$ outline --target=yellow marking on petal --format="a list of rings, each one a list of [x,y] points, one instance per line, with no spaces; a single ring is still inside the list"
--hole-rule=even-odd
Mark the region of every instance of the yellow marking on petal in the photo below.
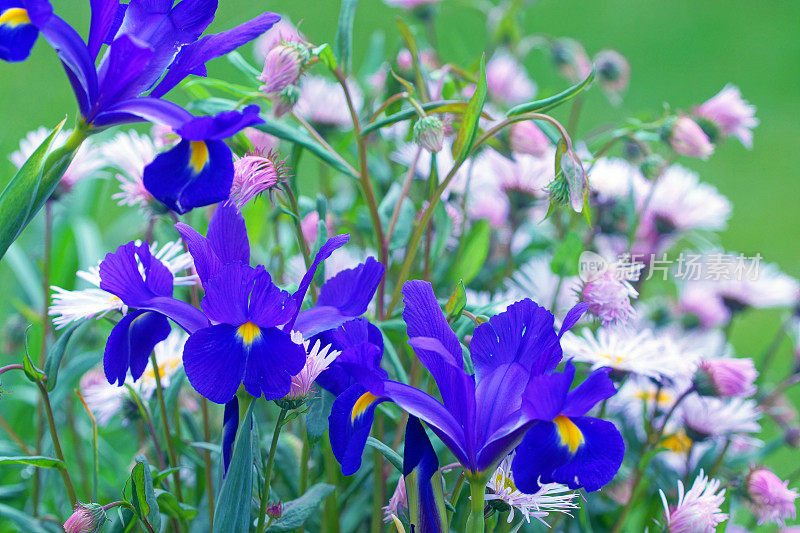
[[[0,15],[0,25],[4,24],[13,27],[24,24],[30,24],[31,22],[27,12],[24,8],[14,7],[3,11]]]
[[[190,141],[190,153],[189,166],[193,169],[196,174],[199,174],[208,162],[209,158],[209,151],[206,143],[202,141]]]
[[[376,396],[369,392],[365,392],[356,402],[353,407],[351,414],[351,424],[368,409],[377,398]]]
[[[260,337],[261,334],[260,329],[258,326],[251,322],[247,322],[238,327],[237,333],[244,343],[248,345],[252,344],[256,338]]]
[[[559,415],[552,421],[556,424],[558,433],[563,445],[567,446],[570,451],[573,455],[584,441],[583,435],[578,427],[567,416]]]
[[[688,453],[692,446],[692,441],[683,430],[679,430],[678,432],[674,433],[662,441],[661,445],[671,451],[678,453]]]

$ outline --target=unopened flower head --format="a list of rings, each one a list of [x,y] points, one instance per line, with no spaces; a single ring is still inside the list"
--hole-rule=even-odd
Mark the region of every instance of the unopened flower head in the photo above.
[[[512,457],[508,456],[500,463],[495,472],[488,481],[486,486],[491,491],[484,496],[491,506],[501,502],[508,507],[508,514],[507,523],[513,523],[515,511],[520,513],[528,523],[534,518],[546,524],[543,519],[548,516],[550,512],[558,512],[570,515],[570,512],[578,508],[578,493],[561,484],[555,483],[543,483],[535,494],[527,494],[520,491],[515,485],[512,470]]]
[[[604,50],[599,52],[595,55],[594,62],[599,83],[602,88],[609,96],[613,103],[617,104],[620,100],[620,94],[627,89],[630,79],[630,65],[624,56],[615,50]]]
[[[231,189],[230,199],[240,210],[257,196],[267,191],[274,191],[288,176],[288,168],[284,160],[279,158],[278,153],[273,151],[262,155],[254,153],[234,158],[234,176]]]
[[[769,522],[784,526],[786,519],[794,519],[796,515],[795,501],[798,496],[798,490],[788,488],[788,481],[783,481],[771,471],[765,468],[758,468],[751,471],[747,477],[746,489],[749,500],[749,507],[758,520],[758,525]]]
[[[288,393],[287,398],[291,400],[298,400],[307,397],[311,392],[315,381],[320,374],[340,355],[340,351],[332,349],[331,345],[322,346],[320,339],[316,340],[312,346],[310,340],[304,340],[302,334],[293,330],[292,335],[292,341],[303,346],[306,352],[306,362],[304,368],[296,375],[292,377],[290,392]]]
[[[682,481],[678,480],[678,499],[676,505],[670,506],[663,490],[659,490],[664,506],[665,524],[666,530],[670,533],[713,533],[718,525],[728,519],[728,515],[720,510],[725,498],[725,489],[720,489],[721,484],[719,480],[708,478],[701,469],[690,490],[686,493]]]
[[[391,523],[395,520],[395,517],[400,517],[408,508],[408,503],[404,477],[401,476],[387,505],[382,508],[384,515],[384,522]]]
[[[102,506],[95,503],[86,504],[79,502],[75,504],[73,513],[63,525],[65,533],[96,533],[100,528],[108,519]]]
[[[691,118],[682,114],[675,120],[669,133],[669,143],[676,152],[682,155],[702,159],[708,159],[714,151],[714,146],[711,142],[708,136],[698,124]]]
[[[278,502],[270,504],[267,508],[266,512],[267,516],[273,519],[280,519],[283,513],[283,506],[280,500]]]
[[[549,139],[533,121],[528,120],[514,123],[510,128],[509,135],[509,140],[512,151],[539,157],[544,157],[548,152],[552,144]]]
[[[700,393],[705,395],[725,397],[747,397],[752,395],[756,392],[755,381],[758,375],[752,359],[748,358],[727,358],[708,359],[701,362],[694,380],[695,386]]]
[[[414,139],[417,144],[432,153],[437,153],[442,150],[444,137],[444,126],[441,120],[434,116],[427,116],[419,119],[414,125],[413,130]]]
[[[286,43],[304,43],[306,40],[302,33],[284,16],[279,21],[272,26],[269,30],[256,40],[254,47],[255,51],[255,55],[259,62],[264,61],[268,53],[277,46]]]
[[[287,87],[296,83],[302,74],[307,58],[308,53],[304,45],[297,43],[284,43],[276,46],[267,53],[262,72],[258,80],[264,83],[258,89],[266,94],[278,93]]]
[[[552,59],[562,76],[573,82],[577,82],[586,78],[592,71],[592,63],[583,46],[577,40],[566,38],[559,38],[551,46]]]
[[[580,295],[581,301],[589,303],[589,311],[596,316],[606,325],[614,323],[625,323],[634,317],[635,313],[630,300],[638,297],[638,293],[628,280],[621,278],[615,269],[611,268],[599,276],[583,285]]]
[[[723,137],[734,136],[747,148],[752,148],[753,136],[752,129],[758,125],[759,121],[755,117],[755,107],[742,98],[740,90],[735,86],[727,85],[716,95],[693,110],[695,115],[712,123],[719,131]]]

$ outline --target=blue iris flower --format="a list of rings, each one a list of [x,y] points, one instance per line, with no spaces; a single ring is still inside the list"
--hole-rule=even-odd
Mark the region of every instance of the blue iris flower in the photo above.
[[[582,486],[593,491],[611,480],[621,464],[624,447],[620,434],[612,424],[584,416],[596,403],[614,394],[615,389],[605,370],[595,372],[579,387],[568,393],[574,372],[570,364],[564,374],[553,373],[563,357],[559,338],[582,316],[586,306],[580,303],[568,313],[558,334],[554,331],[554,316],[528,299],[518,302],[475,329],[470,346],[475,375],[470,375],[464,370],[461,345],[445,319],[428,282],[410,281],[403,288],[405,307],[403,314],[412,346],[420,360],[435,378],[442,401],[416,388],[366,372],[336,399],[329,420],[332,447],[345,475],[352,475],[360,466],[363,449],[371,427],[376,406],[382,401],[391,401],[422,421],[441,439],[472,477],[485,478],[508,453],[517,448],[516,465],[533,465],[515,472],[515,478],[524,490],[536,489],[538,479],[553,479],[575,488]],[[553,461],[535,459],[546,449]],[[537,436],[546,433],[551,439],[541,443]],[[523,441],[526,434],[534,436]]]
[[[363,290],[355,286],[379,271],[378,278],[383,274],[383,266],[373,259],[358,267],[341,273],[330,280],[320,295],[317,306],[300,311],[308,288],[319,265],[348,240],[348,235],[335,236],[322,246],[293,294],[279,289],[263,266],[250,267],[250,249],[244,219],[234,205],[226,203],[218,206],[210,222],[206,237],[181,222],[176,227],[186,242],[205,292],[199,309],[172,297],[172,276],[162,264],[150,256],[146,246],[130,243],[107,255],[100,267],[101,287],[117,296],[136,313],[170,318],[190,334],[183,352],[184,369],[191,384],[201,395],[216,403],[230,403],[241,385],[252,395],[270,400],[284,397],[290,389],[291,377],[300,372],[305,363],[305,350],[291,340],[291,331],[296,330],[307,333],[335,329],[365,311],[367,302],[353,296]],[[146,358],[154,344],[161,340],[154,332],[149,332],[145,343],[141,331],[128,325],[127,316],[114,329],[106,348],[107,374],[124,380],[125,370],[139,370],[132,364]]]
[[[145,185],[155,198],[180,214],[199,206],[223,201],[228,195],[233,176],[232,154],[222,140],[253,124],[260,123],[257,106],[251,106],[241,111],[224,112],[213,117],[196,117],[178,105],[160,98],[189,75],[206,76],[206,61],[224,55],[264,33],[281,17],[268,11],[228,31],[200,37],[215,16],[218,0],[183,0],[173,6],[173,0],[131,0],[127,5],[115,0],[90,0],[92,15],[87,43],[77,31],[55,14],[48,0],[0,0],[0,58],[9,61],[20,61],[27,58],[38,34],[42,35],[56,51],[64,67],[86,125],[94,131],[118,124],[146,121],[170,126],[183,139],[176,147],[158,156],[145,172]],[[97,62],[104,44],[109,46]]]

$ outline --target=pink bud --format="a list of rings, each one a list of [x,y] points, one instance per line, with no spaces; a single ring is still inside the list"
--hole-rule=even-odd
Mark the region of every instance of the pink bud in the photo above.
[[[300,52],[296,44],[283,44],[276,46],[267,53],[262,73],[257,79],[265,83],[258,89],[266,94],[277,93],[281,91],[290,85],[296,83],[300,76],[303,66],[303,60]]]
[[[759,124],[755,116],[755,107],[744,100],[739,89],[735,86],[727,85],[719,93],[694,110],[695,115],[711,122],[719,128],[720,132],[724,137],[731,136],[736,136],[745,147],[751,148],[753,136],[752,129]]]
[[[767,468],[759,468],[750,472],[747,478],[746,490],[749,498],[751,509],[758,519],[758,524],[770,522],[783,526],[787,518],[794,519],[796,515],[795,500],[798,496],[798,492],[794,489],[788,489],[788,481],[783,481]]]
[[[234,165],[234,176],[230,194],[231,199],[239,209],[263,192],[272,190],[285,180],[288,174],[285,161],[277,157],[277,153],[272,152],[263,156],[258,154],[249,154],[240,158],[235,158]]]
[[[758,373],[754,366],[753,360],[749,358],[721,358],[701,361],[698,372],[698,379],[706,378],[711,386],[711,394],[722,397],[748,397],[755,393],[756,389],[754,383]]]
[[[102,506],[93,503],[85,504],[79,502],[75,504],[73,513],[63,525],[65,533],[95,533],[103,523],[108,520],[105,512]]]
[[[686,115],[678,117],[672,129],[669,141],[674,150],[680,154],[691,157],[706,159],[713,153],[714,147],[706,134],[698,124]]]

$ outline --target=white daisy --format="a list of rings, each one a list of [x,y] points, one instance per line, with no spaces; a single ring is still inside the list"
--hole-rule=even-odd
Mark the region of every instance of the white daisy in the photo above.
[[[555,483],[542,484],[536,494],[526,494],[518,490],[515,485],[511,468],[513,456],[507,456],[500,464],[487,483],[487,487],[491,492],[485,496],[486,501],[497,500],[502,501],[510,507],[508,519],[508,524],[513,521],[515,510],[521,513],[528,523],[532,517],[546,524],[543,518],[547,517],[550,512],[559,512],[569,515],[572,510],[579,508],[577,501],[578,493],[561,484]]]
[[[562,347],[566,356],[575,358],[575,360],[591,363],[593,369],[604,367],[654,378],[671,378],[692,372],[695,364],[696,357],[681,350],[677,346],[669,337],[655,335],[652,330],[646,329],[638,332],[627,327],[600,327],[595,334],[588,328],[583,329],[580,336],[571,332],[566,333],[562,339]]]
[[[734,434],[749,433],[756,433],[761,430],[758,421],[762,417],[756,401],[751,399],[733,398],[727,399],[712,397],[702,397],[696,394],[692,394],[681,403],[679,409],[684,423],[690,436],[694,435],[701,438],[728,437]]]
[[[117,310],[126,312],[127,308],[118,297],[100,288],[99,261],[97,265],[77,272],[76,276],[94,287],[84,289],[68,290],[55,286],[50,286],[54,292],[52,296],[52,303],[48,311],[49,315],[54,317],[53,322],[57,330],[73,322],[86,318],[102,318],[109,312]],[[169,242],[159,249],[157,243],[153,243],[150,248],[155,257],[159,260],[173,273],[175,285],[190,285],[196,283],[198,277],[194,274],[184,275],[177,275],[193,268],[193,261],[190,254],[184,251],[180,239],[173,242]]]
[[[678,480],[678,500],[676,505],[670,506],[663,490],[659,490],[664,507],[664,511],[666,523],[666,530],[670,533],[712,533],[716,530],[716,526],[727,519],[728,515],[720,511],[725,499],[725,489],[720,489],[721,484],[719,480],[707,478],[702,469],[689,491],[686,493],[682,481]]]
[[[154,198],[145,187],[143,183],[143,174],[145,166],[154,160],[158,151],[154,141],[149,136],[140,134],[135,131],[120,132],[102,146],[102,151],[109,164],[120,171],[115,177],[119,182],[121,191],[112,195],[119,205],[128,206],[136,206],[146,210],[153,205]]]
[[[647,181],[638,168],[621,158],[601,158],[590,168],[587,177],[591,189],[596,192],[601,202],[624,200],[629,198],[632,190],[638,190],[647,186]]]

